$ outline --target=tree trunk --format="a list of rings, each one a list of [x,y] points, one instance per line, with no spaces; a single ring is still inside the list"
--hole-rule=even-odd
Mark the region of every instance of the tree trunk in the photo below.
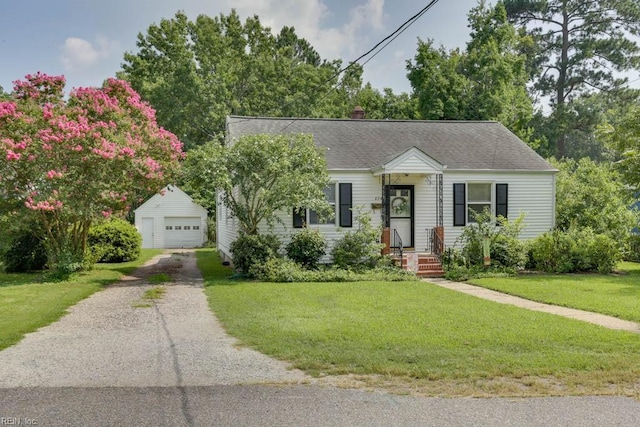
[[[562,31],[562,39],[561,58],[556,90],[556,111],[559,123],[559,132],[556,143],[556,157],[559,159],[566,157],[566,139],[567,127],[565,110],[566,106],[565,100],[566,94],[567,77],[569,46],[569,17],[567,11],[567,1],[565,0],[562,3],[563,10]]]

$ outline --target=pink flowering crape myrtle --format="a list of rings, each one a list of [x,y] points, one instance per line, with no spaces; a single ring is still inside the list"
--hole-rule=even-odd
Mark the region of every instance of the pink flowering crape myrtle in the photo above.
[[[64,76],[48,76],[40,72],[15,82],[11,98],[0,102],[0,196],[39,222],[46,231],[45,240],[51,253],[50,262],[56,263],[56,255],[65,252],[78,256],[84,253],[88,228],[93,220],[117,213],[125,213],[130,207],[131,201],[158,191],[173,180],[183,156],[182,144],[175,135],[158,126],[153,108],[143,101],[127,82],[115,79],[108,79],[102,88],[76,88],[64,99]]]

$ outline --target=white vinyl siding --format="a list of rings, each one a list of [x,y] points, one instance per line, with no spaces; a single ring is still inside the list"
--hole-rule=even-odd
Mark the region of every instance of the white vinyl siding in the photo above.
[[[515,220],[521,214],[525,215],[524,221],[525,225],[519,237],[523,240],[528,240],[552,229],[554,225],[555,211],[555,178],[553,173],[515,172],[494,172],[490,171],[468,172],[461,172],[457,171],[444,173],[444,192],[443,203],[445,246],[449,247],[453,246],[465,227],[453,227],[453,183],[487,182],[508,184],[508,216],[510,220]],[[495,204],[495,192],[491,202]],[[491,209],[496,209],[494,204]]]

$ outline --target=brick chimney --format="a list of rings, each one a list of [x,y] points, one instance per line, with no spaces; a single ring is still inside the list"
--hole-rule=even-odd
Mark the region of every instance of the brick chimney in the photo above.
[[[365,117],[365,113],[364,109],[360,106],[356,106],[352,112],[351,115],[351,119],[364,119]]]

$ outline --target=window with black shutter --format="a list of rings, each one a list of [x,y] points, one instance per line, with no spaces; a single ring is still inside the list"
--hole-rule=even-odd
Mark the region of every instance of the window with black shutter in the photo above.
[[[339,183],[339,223],[340,227],[352,227],[352,184],[350,183]]]
[[[504,218],[508,218],[508,184],[504,183],[505,184],[496,184],[496,208],[495,210],[496,216],[503,216]]]
[[[453,221],[454,226],[466,226],[466,183],[453,183],[453,202],[454,200],[453,212],[454,216]]]

